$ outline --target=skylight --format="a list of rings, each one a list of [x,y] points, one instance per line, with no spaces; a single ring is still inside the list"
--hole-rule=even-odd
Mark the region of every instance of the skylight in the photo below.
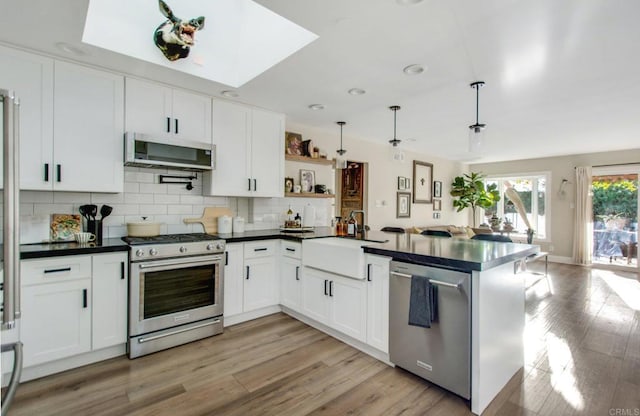
[[[315,40],[318,36],[251,0],[164,0],[176,18],[187,22],[204,16],[204,24],[193,34],[194,42],[187,57],[170,61],[154,43],[154,34],[159,26],[168,20],[161,11],[158,0],[90,0],[82,42],[227,85],[236,88],[244,84]]]

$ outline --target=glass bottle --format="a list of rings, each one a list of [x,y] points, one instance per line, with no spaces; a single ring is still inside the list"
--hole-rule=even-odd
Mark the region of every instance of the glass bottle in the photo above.
[[[354,214],[352,214],[349,219],[347,227],[347,235],[351,237],[356,237],[357,235],[357,221]]]

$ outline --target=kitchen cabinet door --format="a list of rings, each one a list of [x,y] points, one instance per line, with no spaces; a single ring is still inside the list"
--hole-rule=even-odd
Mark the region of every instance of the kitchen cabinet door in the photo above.
[[[288,257],[282,257],[281,262],[280,274],[281,278],[280,287],[280,303],[285,306],[295,311],[300,311],[301,309],[302,290],[301,271],[301,260]]]
[[[232,243],[226,245],[224,275],[224,316],[229,317],[243,312],[243,287],[244,283],[243,266],[243,243]]]
[[[373,347],[388,354],[389,312],[389,258],[366,254],[365,259],[367,269],[367,343]]]
[[[273,255],[268,257],[264,257],[245,259],[245,278],[243,287],[244,291],[244,313],[261,308],[278,304],[278,293],[277,270],[276,259]]]
[[[126,131],[144,134],[157,138],[164,138],[168,139],[172,137],[173,121],[171,116],[172,106],[172,93],[171,88],[157,84],[131,78],[126,78]]]
[[[253,196],[266,197],[284,197],[284,115],[257,109],[252,109],[251,156],[251,177],[254,184]]]
[[[54,190],[65,191],[104,192],[123,192],[123,156],[124,78],[118,75],[64,62],[56,61],[54,81],[54,149],[53,153],[54,167]]]
[[[128,286],[128,259],[126,253],[93,255],[92,300],[92,349],[95,350],[115,345],[127,343],[127,316],[128,304],[127,300]]]
[[[331,303],[329,325],[339,331],[360,341],[366,342],[366,336],[367,288],[364,281],[334,275],[330,281],[329,294],[329,298]]]
[[[224,101],[214,100],[213,105],[213,142],[216,147],[216,161],[215,170],[204,173],[204,192],[211,195],[232,196],[250,196],[252,187],[249,168],[250,160],[249,148],[250,119],[251,113],[249,107]]]
[[[91,279],[80,279],[56,283],[42,284],[23,287],[22,300],[21,336],[24,347],[24,366],[27,367],[63,358],[90,351],[91,347],[91,289]]]
[[[327,324],[329,320],[329,311],[328,288],[332,275],[315,269],[304,267],[302,277],[303,281],[302,286],[302,313],[307,316],[323,324]]]
[[[173,89],[172,102],[172,114],[173,122],[172,129],[175,138],[191,141],[202,142],[210,145],[212,142],[212,100],[210,97],[201,95],[178,89]]]
[[[26,190],[52,190],[52,179],[51,175],[53,146],[53,60],[51,59],[0,46],[0,80],[1,88],[13,91],[20,101],[20,188]],[[0,179],[2,173],[0,168]]]

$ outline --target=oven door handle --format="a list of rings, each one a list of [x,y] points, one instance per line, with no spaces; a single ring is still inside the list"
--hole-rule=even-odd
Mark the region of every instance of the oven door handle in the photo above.
[[[223,262],[222,261],[222,256],[213,256],[206,259],[198,260],[192,258],[188,260],[184,259],[175,260],[171,261],[156,261],[144,263],[141,263],[138,265],[140,269],[149,270],[159,270],[157,271],[168,270],[174,268],[177,266],[191,267],[195,266],[219,263]]]

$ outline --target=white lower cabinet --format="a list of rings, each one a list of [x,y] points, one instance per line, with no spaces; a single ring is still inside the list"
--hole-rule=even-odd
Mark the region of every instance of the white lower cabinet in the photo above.
[[[79,279],[24,287],[22,295],[22,321],[21,336],[24,347],[24,366],[27,367],[91,351],[91,312],[89,304],[89,299],[91,287],[91,278]]]
[[[126,343],[127,339],[127,314],[128,306],[127,302],[128,284],[128,259],[126,253],[93,255],[92,326],[92,348],[95,350]]]
[[[364,281],[348,278],[314,269],[305,267],[303,273],[303,282],[302,313],[315,320],[362,342],[366,342],[367,319],[366,315],[367,309],[367,287]]]
[[[367,269],[367,344],[385,353],[388,353],[389,315],[389,264],[391,258],[367,254],[365,257],[365,262]]]
[[[24,368],[116,345],[125,343],[127,335],[127,253],[113,253],[78,256],[68,256],[22,261],[22,301],[21,338],[24,345]]]
[[[286,241],[282,241],[281,248],[280,275],[280,303],[284,306],[289,308],[297,312],[301,312],[302,304],[301,255],[302,247],[300,243]]]
[[[277,276],[278,265],[276,261],[277,247],[278,240],[269,240],[265,241],[242,243],[231,243],[226,245],[226,260],[224,280],[224,316],[228,317],[270,306],[278,305],[279,286]]]

